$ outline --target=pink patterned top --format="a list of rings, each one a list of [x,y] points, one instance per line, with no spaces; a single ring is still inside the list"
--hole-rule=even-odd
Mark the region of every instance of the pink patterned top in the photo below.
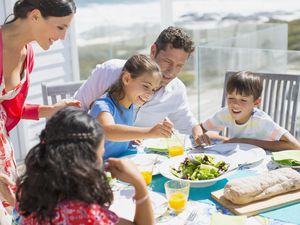
[[[103,207],[97,204],[89,204],[78,201],[65,201],[60,203],[59,203],[55,209],[55,214],[54,218],[51,224],[56,225],[66,225],[64,224],[73,225],[111,225],[118,224],[119,220],[118,216],[114,213]],[[32,214],[27,217],[22,218],[21,225],[39,225],[36,219]],[[44,223],[39,223],[42,225],[50,225],[49,221]]]

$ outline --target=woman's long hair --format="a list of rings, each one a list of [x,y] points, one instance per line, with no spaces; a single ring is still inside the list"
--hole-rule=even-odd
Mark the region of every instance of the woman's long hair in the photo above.
[[[102,130],[99,123],[84,111],[80,109],[72,107],[67,107],[57,112],[47,123],[45,129],[41,132],[40,139],[40,143],[30,150],[25,160],[26,172],[21,176],[17,182],[17,197],[18,205],[21,215],[26,216],[32,214],[36,217],[38,221],[51,221],[55,208],[59,202],[76,200],[84,202],[89,204],[94,203],[107,207],[111,204],[113,197],[111,189],[107,182],[105,175],[100,169],[100,163],[97,157],[97,151],[103,136]]]
[[[4,23],[11,23],[18,19],[22,19],[26,18],[28,13],[35,9],[38,9],[43,17],[46,18],[50,16],[57,17],[62,17],[67,16],[76,12],[76,6],[74,1],[72,0],[18,0],[15,4],[13,10],[13,19],[9,21],[7,21],[9,17],[7,18],[6,19]]]

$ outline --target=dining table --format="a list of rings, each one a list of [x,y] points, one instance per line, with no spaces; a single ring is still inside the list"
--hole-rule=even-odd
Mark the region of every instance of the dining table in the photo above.
[[[211,197],[212,192],[222,189],[228,181],[238,178],[257,175],[267,171],[279,168],[279,165],[273,162],[271,158],[272,154],[268,151],[265,151],[266,153],[260,161],[237,169],[230,176],[218,181],[214,184],[207,187],[191,187],[187,204],[185,209],[182,213],[176,214],[170,213],[166,199],[164,185],[169,179],[158,173],[152,177],[152,183],[148,188],[155,214],[155,220],[157,225],[165,225],[169,224],[184,225],[194,224],[209,225],[216,225],[219,224],[211,219],[217,215],[227,215],[231,216],[229,222],[221,222],[222,225],[231,224],[229,225],[237,224],[242,225],[238,222],[233,221],[240,216],[233,216],[229,209],[222,206]],[[288,205],[279,208],[260,213],[254,216],[249,216],[245,218],[245,224],[250,225],[285,225],[300,224],[300,202]],[[131,199],[134,194],[133,187],[125,183],[116,180],[113,185],[114,201],[110,209],[115,212],[120,216],[129,219],[133,219],[134,216],[135,206]],[[166,152],[153,152],[143,145],[134,148],[130,148],[122,157],[132,157],[136,155],[140,157],[145,156],[148,154],[155,154],[167,156]],[[241,158],[243,156],[237,156]]]

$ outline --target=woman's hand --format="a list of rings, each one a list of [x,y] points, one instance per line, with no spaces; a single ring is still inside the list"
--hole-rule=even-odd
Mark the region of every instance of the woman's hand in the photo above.
[[[112,177],[116,178],[120,180],[131,184],[134,186],[145,185],[146,187],[146,184],[141,174],[138,170],[137,168],[132,161],[126,158],[109,158],[108,161],[108,165],[107,170],[111,172]]]
[[[53,114],[59,110],[65,107],[69,106],[80,107],[80,101],[71,99],[65,99],[63,100],[62,100],[52,105],[53,109]]]
[[[14,193],[11,188],[15,186],[15,183],[11,181],[9,177],[8,176],[4,174],[0,174],[0,196],[3,197],[3,200],[7,201],[10,205],[14,207],[15,206],[16,198]]]
[[[39,118],[49,118],[59,110],[65,107],[69,106],[80,107],[80,101],[71,99],[64,99],[52,105],[40,105],[39,108]]]

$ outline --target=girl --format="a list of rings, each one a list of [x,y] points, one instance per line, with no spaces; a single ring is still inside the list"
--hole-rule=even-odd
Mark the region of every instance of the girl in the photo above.
[[[29,75],[33,68],[34,61],[32,48],[29,43],[34,40],[46,51],[53,42],[59,39],[64,39],[66,30],[68,28],[76,9],[73,0],[19,0],[15,3],[13,14],[14,16],[12,20],[5,23],[0,29],[0,157],[0,174],[6,175],[14,182],[17,176],[16,165],[14,159],[13,148],[9,138],[9,131],[15,127],[21,118],[30,119],[37,119],[43,117],[48,117],[61,108],[70,105],[80,106],[78,101],[62,101],[51,106],[35,105],[24,104],[26,99],[29,87]],[[6,202],[0,201],[6,208],[10,205]]]
[[[173,124],[170,121],[166,120],[150,128],[133,127],[134,113],[133,104],[140,106],[150,100],[156,90],[160,87],[161,75],[159,67],[156,63],[144,55],[134,55],[125,63],[120,77],[117,81],[102,97],[95,101],[91,109],[90,114],[99,121],[103,127],[105,135],[107,139],[105,143],[105,149],[104,160],[112,156],[114,157],[119,156],[127,150],[129,145],[129,140],[148,138],[171,137]]]
[[[41,132],[40,139],[40,143],[30,150],[25,160],[26,172],[19,180],[17,184],[17,199],[19,212],[23,217],[21,223],[26,225],[75,224],[107,225],[114,224],[134,224],[124,219],[120,219],[112,212],[107,209],[113,200],[112,191],[108,183],[103,170],[102,156],[104,151],[103,146],[103,136],[100,124],[83,110],[73,107],[67,107],[56,113],[47,123],[45,129]],[[146,185],[142,177],[134,165],[129,161],[125,159],[115,159],[111,158],[108,162],[108,168],[113,176],[125,182],[131,183],[135,187],[136,211],[134,222],[138,225],[154,224],[154,220],[150,201],[148,197]]]

